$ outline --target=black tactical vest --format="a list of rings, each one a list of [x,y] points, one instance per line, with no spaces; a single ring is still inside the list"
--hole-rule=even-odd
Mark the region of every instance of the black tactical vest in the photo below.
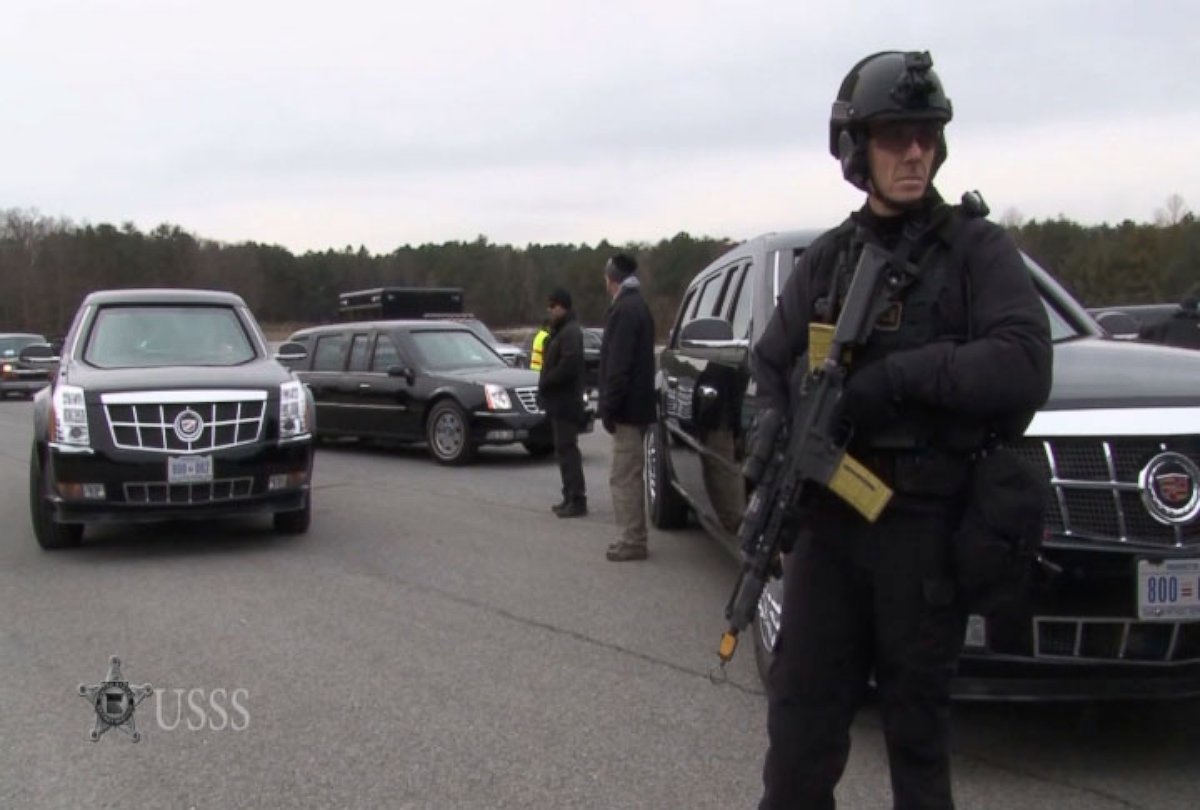
[[[965,342],[970,334],[969,285],[966,275],[963,246],[955,244],[966,215],[954,206],[927,228],[913,241],[909,262],[917,267],[917,279],[899,294],[877,322],[866,344],[855,350],[849,373],[894,351],[917,348],[935,341]],[[912,405],[905,408],[903,423],[870,439],[869,447],[880,449],[921,449],[930,447],[958,451],[978,450],[986,438],[986,426],[933,408]],[[818,272],[813,280],[814,292],[813,321],[835,324],[864,240],[875,238],[849,220],[839,227],[840,249],[835,251],[836,259],[825,273]]]

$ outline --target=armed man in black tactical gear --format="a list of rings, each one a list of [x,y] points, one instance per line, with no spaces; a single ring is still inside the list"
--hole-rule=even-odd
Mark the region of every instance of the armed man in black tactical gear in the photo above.
[[[952,808],[948,750],[949,686],[964,639],[967,610],[955,576],[954,539],[962,521],[975,460],[994,443],[1018,437],[1049,394],[1052,358],[1047,317],[1021,257],[1006,232],[982,218],[987,211],[978,197],[964,196],[963,206],[945,205],[931,181],[948,154],[943,130],[953,113],[928,53],[883,52],[855,64],[841,85],[830,119],[830,149],[848,181],[868,194],[865,206],[811,245],[780,295],[779,304],[753,353],[753,373],[767,405],[785,414],[799,393],[788,385],[798,364],[806,365],[812,324],[835,324],[860,255],[868,243],[891,253],[890,262],[915,276],[878,317],[864,345],[854,348],[841,402],[851,452],[895,492],[876,522],[870,522],[827,490],[805,491],[800,528],[784,564],[785,596],[781,631],[769,677],[769,746],[765,763],[763,808],[834,808],[834,792],[850,753],[849,726],[873,675],[877,687],[896,808]]]

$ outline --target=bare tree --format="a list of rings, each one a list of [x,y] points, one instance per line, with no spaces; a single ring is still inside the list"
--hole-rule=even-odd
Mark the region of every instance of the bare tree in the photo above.
[[[1163,208],[1157,209],[1155,216],[1155,223],[1161,227],[1170,227],[1178,224],[1191,213],[1183,198],[1177,193],[1173,193],[1167,197]]]
[[[1017,208],[1010,206],[1004,211],[998,223],[1007,230],[1018,230],[1025,224],[1025,217]]]

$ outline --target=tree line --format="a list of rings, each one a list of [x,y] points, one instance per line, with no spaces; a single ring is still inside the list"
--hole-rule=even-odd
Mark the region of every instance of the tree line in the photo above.
[[[619,249],[637,257],[644,290],[661,333],[668,329],[683,291],[695,273],[734,244],[735,240],[678,234],[653,244],[533,244],[523,247],[495,244],[482,235],[472,241],[402,246],[387,254],[371,254],[363,248],[293,253],[282,246],[252,242],[229,244],[198,237],[167,223],[145,233],[132,225],[84,224],[42,216],[32,211],[13,209],[0,212],[0,331],[30,331],[53,335],[63,334],[82,298],[92,290],[135,287],[188,287],[229,290],[242,296],[262,323],[313,323],[334,320],[338,292],[382,286],[462,286],[467,308],[495,328],[535,324],[544,316],[546,296],[557,286],[570,291],[582,322],[601,325],[608,302],[601,273],[605,260]],[[1001,221],[1019,244],[1089,306],[1175,301],[1194,290],[1200,264],[1200,224],[1175,195],[1152,223],[1086,226],[1064,219],[1022,222],[1018,212],[1006,212]]]

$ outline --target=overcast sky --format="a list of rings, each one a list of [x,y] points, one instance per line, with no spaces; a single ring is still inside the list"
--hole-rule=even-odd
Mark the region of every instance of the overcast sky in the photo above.
[[[1038,220],[1062,215],[1082,223],[1150,221],[1171,193],[1200,208],[1200,12],[1194,0],[959,0],[952,3],[774,0],[657,0],[584,3],[573,0],[341,0],[318,3],[241,0],[4,0],[0,50],[0,208],[30,208],[79,223],[132,222],[144,230],[166,221],[207,239],[271,242],[299,250],[364,246],[385,253],[400,245],[486,237],[500,243],[656,241],[680,232],[738,238],[777,228],[831,226],[862,201],[826,150],[829,106],[845,73],[861,56],[883,49],[930,50],[956,113],[947,131],[951,154],[937,181],[947,199],[978,187],[998,218],[1011,210]]]

